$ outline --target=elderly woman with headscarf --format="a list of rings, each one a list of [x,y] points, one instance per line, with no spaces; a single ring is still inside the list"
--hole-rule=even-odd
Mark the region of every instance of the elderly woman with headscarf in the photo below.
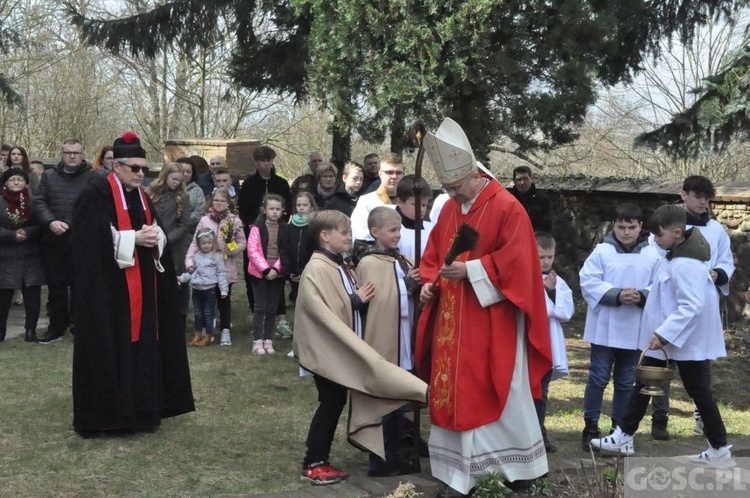
[[[26,313],[25,322],[25,341],[36,342],[36,328],[40,312],[41,294],[41,286],[44,282],[44,277],[39,246],[39,239],[42,229],[34,214],[28,183],[29,179],[28,175],[22,168],[12,167],[4,172],[0,178],[2,193],[0,197],[0,259],[3,263],[0,267],[0,341],[4,340],[10,306],[15,289],[22,289]]]

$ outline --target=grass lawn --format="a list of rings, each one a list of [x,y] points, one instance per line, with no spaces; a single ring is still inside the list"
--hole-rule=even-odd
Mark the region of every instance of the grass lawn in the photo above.
[[[140,496],[144,497],[246,495],[308,487],[298,479],[308,425],[316,404],[316,392],[311,378],[299,378],[296,360],[284,356],[291,348],[291,341],[275,341],[279,355],[258,357],[251,355],[250,316],[242,284],[235,285],[233,347],[188,348],[197,412],[165,421],[156,432],[129,436],[81,439],[72,429],[71,366],[73,345],[68,334],[64,341],[48,345],[28,344],[18,337],[0,344],[0,359],[3,373],[0,388],[0,496]],[[581,322],[574,322],[569,328],[569,354],[571,361],[571,377],[552,383],[547,428],[562,452],[585,457],[580,450],[581,406],[587,370],[588,347],[580,339]],[[735,356],[716,362],[715,383],[729,433],[744,433],[750,425],[750,396],[745,384],[750,368],[747,357]],[[365,474],[367,457],[346,443],[343,416],[332,451],[331,462],[351,473]],[[672,433],[688,436],[692,431],[692,405],[687,401],[673,401]],[[675,381],[672,399],[685,400],[684,389]],[[741,355],[741,341],[729,341]]]

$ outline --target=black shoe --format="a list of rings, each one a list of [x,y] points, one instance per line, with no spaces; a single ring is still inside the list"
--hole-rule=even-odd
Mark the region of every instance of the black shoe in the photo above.
[[[601,437],[600,430],[597,423],[589,420],[585,420],[585,427],[582,432],[582,450],[588,452],[590,451],[590,446],[589,442],[593,439],[597,439]]]
[[[47,344],[58,341],[62,340],[64,334],[60,334],[53,332],[49,331],[43,335],[37,342],[41,344]]]
[[[27,329],[25,332],[25,341],[28,342],[37,342],[37,338],[35,329]]]
[[[550,441],[547,436],[546,428],[542,428],[542,430],[543,442],[545,447],[545,451],[548,453],[554,453],[558,450],[557,446],[550,442]]]
[[[652,418],[652,425],[651,434],[653,439],[658,440],[665,441],[670,439],[670,435],[667,428],[668,422],[668,417],[662,418]]]
[[[420,435],[418,442],[419,456],[423,458],[429,458],[429,450],[428,443]],[[414,438],[412,434],[407,434],[402,437],[401,442],[405,449],[409,452],[413,452],[414,442]]]

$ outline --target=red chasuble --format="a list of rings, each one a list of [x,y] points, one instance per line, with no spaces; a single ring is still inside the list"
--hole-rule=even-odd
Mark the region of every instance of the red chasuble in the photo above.
[[[461,206],[452,199],[446,203],[428,241],[420,267],[422,283],[434,282],[459,226],[466,222],[480,232],[477,249],[459,256],[458,261],[480,260],[491,282],[508,299],[482,309],[470,282],[441,279],[439,297],[427,305],[420,318],[415,355],[417,365],[430,362],[430,412],[433,425],[456,431],[470,430],[498,420],[505,409],[514,369],[517,335],[516,308],[524,312],[528,346],[528,364],[532,396],[541,398],[541,379],[552,367],[550,338],[541,271],[533,229],[525,209],[502,187],[490,179],[467,215],[461,214]],[[436,314],[434,321],[429,318],[434,310]],[[425,330],[432,323],[432,330]]]

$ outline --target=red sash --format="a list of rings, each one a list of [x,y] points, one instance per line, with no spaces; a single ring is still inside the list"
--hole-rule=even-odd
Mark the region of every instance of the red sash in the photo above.
[[[138,342],[140,337],[143,298],[142,291],[142,282],[140,270],[138,252],[134,250],[134,265],[124,269],[126,278],[130,303],[131,335],[131,342]],[[114,173],[110,173],[107,178],[110,185],[115,204],[118,227],[119,231],[133,230],[132,224],[128,212],[127,205],[125,202],[123,189],[119,180]],[[138,188],[139,195],[144,209],[147,224],[152,225],[152,216],[149,206],[142,189]]]

